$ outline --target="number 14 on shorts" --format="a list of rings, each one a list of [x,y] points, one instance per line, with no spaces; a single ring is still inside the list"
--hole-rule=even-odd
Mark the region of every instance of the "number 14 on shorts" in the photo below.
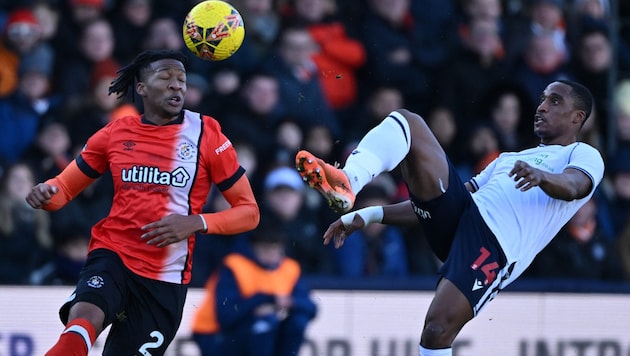
[[[489,284],[493,282],[496,277],[496,271],[499,267],[499,264],[495,261],[489,262],[485,262],[491,254],[489,250],[484,247],[480,247],[480,256],[470,265],[471,269],[475,271],[480,270],[484,273],[485,277],[483,282],[483,286],[487,286]],[[473,289],[474,291],[478,281],[476,280]],[[480,285],[477,289],[481,288]]]

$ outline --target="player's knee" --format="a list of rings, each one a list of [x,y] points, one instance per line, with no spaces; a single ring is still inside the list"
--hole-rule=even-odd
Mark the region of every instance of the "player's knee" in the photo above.
[[[429,321],[425,325],[422,334],[421,339],[421,343],[424,347],[432,349],[445,348],[450,347],[452,342],[453,338],[447,330],[448,330],[442,323]]]

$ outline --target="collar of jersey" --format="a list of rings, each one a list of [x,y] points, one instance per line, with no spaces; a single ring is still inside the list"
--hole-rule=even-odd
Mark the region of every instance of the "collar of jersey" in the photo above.
[[[182,110],[179,115],[177,119],[174,120],[169,122],[162,126],[180,124],[183,122],[184,116],[184,110]],[[147,120],[144,115],[141,115],[141,120],[143,124],[152,125],[158,126],[156,124]]]

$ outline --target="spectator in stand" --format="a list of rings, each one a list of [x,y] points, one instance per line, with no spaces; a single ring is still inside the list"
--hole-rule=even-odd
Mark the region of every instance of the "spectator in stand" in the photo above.
[[[247,29],[245,33],[245,38],[242,46],[245,46],[245,51],[239,49],[233,56],[241,57],[246,52],[256,63],[260,63],[271,53],[279,35],[281,27],[281,17],[275,6],[276,1],[270,0],[241,0],[240,3],[235,3],[242,17]]]
[[[608,167],[613,190],[613,194],[610,203],[610,208],[615,236],[619,236],[630,220],[630,146],[620,146],[612,155],[609,160]]]
[[[567,10],[567,31],[569,42],[573,46],[579,42],[578,38],[580,37],[584,26],[590,26],[594,23],[608,23],[610,20],[610,5],[609,0],[573,0]]]
[[[265,221],[245,239],[224,260],[221,268],[209,278],[205,286],[206,297],[195,313],[192,324],[193,339],[199,347],[202,356],[226,355],[235,356],[291,356],[298,355],[308,325],[317,314],[317,307],[310,295],[310,290],[303,279],[298,262],[284,255],[287,239],[283,231],[277,228],[274,221]]]
[[[319,274],[333,274],[332,256],[329,250],[322,246],[321,239],[324,229],[322,219],[318,214],[318,209],[309,205],[306,196],[304,182],[294,168],[287,166],[279,166],[267,171],[263,183],[263,193],[260,200],[261,210],[261,221],[277,221],[276,225],[287,237],[286,252],[288,256],[298,261],[303,272],[310,275]]]
[[[51,84],[51,70],[46,61],[40,61],[34,57],[23,60],[20,65],[18,86],[15,92],[8,97],[0,99],[0,162],[7,164],[12,164],[22,159],[28,150],[35,141],[44,117],[60,109],[60,98],[51,94],[50,90]]]
[[[279,165],[291,165],[294,160],[294,156],[299,150],[302,147],[304,139],[304,130],[296,121],[288,117],[283,117],[275,127],[275,145],[273,161],[274,162]]]
[[[471,129],[467,141],[467,149],[466,164],[468,164],[471,170],[472,177],[478,174],[489,164],[498,157],[501,152],[499,148],[499,140],[496,132],[489,123],[478,122],[476,126]]]
[[[408,253],[405,244],[403,232],[399,227],[376,224],[371,224],[364,229],[353,232],[350,237],[341,248],[335,250],[332,246],[328,247],[333,251],[337,272],[344,277],[370,277],[381,276],[393,278],[409,276],[409,264],[407,260]],[[356,209],[374,205],[384,205],[392,203],[385,189],[377,183],[372,183],[365,186],[357,196],[355,205]]]
[[[40,128],[35,142],[25,154],[25,159],[33,169],[36,181],[41,181],[49,179],[60,173],[74,157],[70,136],[67,127],[61,123],[56,121],[52,118],[47,118],[43,123]]]
[[[265,61],[264,69],[277,78],[279,85],[279,95],[285,109],[285,114],[297,121],[300,125],[307,126],[314,124],[328,125],[336,138],[341,136],[341,126],[331,107],[326,100],[319,76],[319,69],[313,59],[317,46],[307,29],[303,27],[288,27],[283,29],[279,37],[279,43],[276,52]]]
[[[451,56],[441,69],[440,81],[435,84],[439,87],[438,103],[452,111],[457,121],[458,128],[463,132],[467,132],[481,115],[483,108],[481,104],[484,93],[501,81],[505,80],[508,75],[508,68],[504,60],[504,51],[497,22],[479,18],[474,18],[460,28],[462,47]]]
[[[105,17],[106,11],[106,0],[65,0],[58,2],[61,10],[60,17],[64,20],[59,23],[58,33],[53,40],[53,46],[59,58],[69,59],[81,56],[82,52],[81,45],[77,46],[81,39],[81,35],[86,25],[98,19]],[[57,64],[57,68],[54,72],[59,72],[69,64],[60,60]]]
[[[84,94],[79,107],[74,111],[69,114],[65,122],[69,129],[71,137],[73,148],[77,149],[82,147],[90,136],[110,122],[122,117],[132,115],[137,115],[138,111],[126,98],[118,98],[114,95],[110,95],[108,90],[111,83],[117,76],[116,72],[119,68],[118,64],[112,60],[108,59],[95,64],[92,68],[88,80],[88,89]]]
[[[212,106],[208,103],[210,88],[209,84],[205,77],[198,73],[192,72],[187,72],[187,91],[184,99],[186,108],[198,112],[212,112]]]
[[[530,27],[531,33],[535,36],[546,35],[550,35],[553,39],[556,48],[567,58],[570,54],[568,46],[568,42],[566,24],[566,20],[564,12],[564,0],[531,0],[529,3]]]
[[[32,11],[27,8],[19,8],[9,13],[4,27],[2,31],[2,36],[0,40],[0,68],[0,97],[6,97],[12,94],[16,91],[19,80],[19,70],[22,61],[38,62],[41,67],[52,68],[55,56],[52,47],[43,39],[41,29],[37,19]]]
[[[29,283],[35,285],[74,285],[78,282],[81,269],[87,260],[89,240],[89,230],[85,231],[75,228],[71,228],[63,231],[57,231],[53,233],[53,251],[49,262],[35,271],[30,276]]]
[[[593,92],[595,103],[595,113],[601,118],[602,128],[604,135],[608,132],[608,122],[610,95],[609,85],[610,73],[614,68],[614,48],[609,36],[609,29],[607,25],[603,23],[594,22],[583,25],[579,34],[576,38],[574,55],[571,58],[572,71],[577,79],[589,87]]]
[[[563,49],[559,47],[555,38],[550,34],[542,34],[538,35],[534,35],[529,39],[527,48],[522,54],[522,58],[516,66],[512,78],[515,82],[521,83],[526,90],[530,99],[529,105],[535,107],[539,102],[540,94],[549,82],[562,79],[573,79],[574,76],[568,67],[568,59]]]
[[[58,30],[60,21],[60,11],[57,5],[56,5],[44,0],[37,0],[32,6],[32,11],[36,18],[40,28],[42,40],[47,42],[52,48],[52,43],[58,34]]]
[[[499,83],[486,92],[481,106],[485,109],[482,112],[481,120],[490,124],[495,131],[499,142],[499,151],[519,151],[527,147],[531,147],[536,144],[531,140],[531,122],[530,118],[534,116],[534,107],[528,104],[530,103],[528,95],[524,88],[517,83],[509,81]],[[592,122],[590,117],[588,122]]]
[[[83,24],[78,43],[80,53],[74,56],[65,58],[60,68],[59,74],[60,78],[72,78],[72,80],[64,80],[59,83],[59,89],[60,93],[64,98],[64,109],[68,115],[72,116],[80,110],[90,90],[90,85],[91,75],[99,65],[105,62],[112,61],[118,66],[113,56],[115,45],[115,39],[113,33],[112,25],[105,18],[98,18]]]
[[[451,110],[441,106],[437,106],[430,110],[427,114],[426,118],[427,124],[444,150],[447,152],[462,179],[471,175],[471,168],[462,161],[466,156],[466,146],[460,144],[459,136],[462,135]]]
[[[47,261],[52,243],[49,226],[49,216],[47,212],[32,209],[26,204],[25,199],[35,181],[33,172],[27,164],[19,162],[7,168],[0,182],[0,284],[28,284],[31,273]]]
[[[370,74],[366,86],[393,86],[402,91],[406,105],[414,110],[424,112],[428,108],[432,83],[432,72],[445,60],[456,44],[456,34],[454,26],[454,8],[452,1],[436,0],[371,0],[367,2],[368,7],[360,28],[360,40],[366,47],[367,60],[364,72]]]
[[[280,84],[277,78],[269,73],[261,72],[255,72],[245,80],[240,90],[237,103],[230,111],[225,114],[225,119],[221,121],[224,132],[235,141],[242,141],[251,143],[259,156],[264,162],[272,158],[275,145],[275,133],[276,126],[282,117],[282,107],[280,101]]]
[[[133,59],[138,49],[143,47],[149,25],[153,15],[153,0],[123,0],[117,2],[118,7],[113,9],[110,21],[114,30],[115,45],[114,56],[118,63],[128,63]]]
[[[366,62],[365,48],[361,42],[354,38],[350,37],[346,28],[337,13],[335,3],[330,0],[289,0],[290,9],[285,16],[285,22],[306,26],[317,47],[313,55],[313,59],[319,71],[319,77],[326,100],[345,128],[353,118],[355,111],[355,105],[359,96],[359,90],[357,74]]]
[[[615,86],[613,101],[613,113],[616,125],[614,129],[619,146],[630,146],[630,79],[623,79]]]
[[[539,253],[527,272],[527,276],[541,278],[558,278],[596,281],[600,280],[609,281],[622,281],[624,277],[619,255],[615,245],[615,238],[606,235],[599,226],[597,220],[598,210],[596,201],[592,199],[582,206],[561,230],[555,238]]]
[[[367,95],[366,100],[360,102],[360,106],[357,114],[359,118],[350,122],[351,126],[344,130],[344,134],[346,141],[351,142],[358,140],[362,135],[363,132],[367,131],[381,122],[383,118],[392,111],[404,106],[404,100],[402,92],[398,88],[387,86],[382,86],[371,88]]]

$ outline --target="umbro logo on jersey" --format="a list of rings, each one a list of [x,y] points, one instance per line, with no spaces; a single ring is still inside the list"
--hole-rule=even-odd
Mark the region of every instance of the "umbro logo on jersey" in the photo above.
[[[477,279],[476,278],[472,288],[472,291],[475,291],[483,288],[484,286],[483,282]]]
[[[190,176],[184,168],[179,167],[170,172],[168,171],[162,171],[157,167],[137,166],[135,165],[130,168],[124,168],[121,172],[121,180],[126,183],[148,183],[160,185],[165,185],[177,187],[184,187],[190,179]]]
[[[122,150],[128,151],[132,151],[134,146],[137,144],[134,141],[128,140],[124,142],[123,141],[123,146],[126,147]]]

